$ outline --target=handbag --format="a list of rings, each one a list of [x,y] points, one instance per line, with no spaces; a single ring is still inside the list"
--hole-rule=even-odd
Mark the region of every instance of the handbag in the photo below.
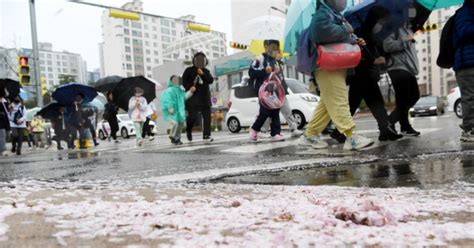
[[[361,50],[359,46],[347,43],[335,43],[333,44],[318,45],[317,50],[318,50],[317,67],[321,70],[335,70],[355,68],[360,62],[362,58]]]
[[[258,95],[259,100],[261,105],[267,109],[271,110],[280,109],[284,105],[285,101],[285,91],[279,78],[273,72],[268,78],[262,85],[259,90]]]

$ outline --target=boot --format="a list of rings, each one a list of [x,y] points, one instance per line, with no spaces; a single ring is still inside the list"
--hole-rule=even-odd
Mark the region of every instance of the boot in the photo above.
[[[386,141],[390,140],[391,141],[395,141],[399,139],[403,138],[403,135],[397,133],[397,132],[393,127],[392,125],[388,125],[387,128],[385,128],[380,131],[379,140],[380,141]]]

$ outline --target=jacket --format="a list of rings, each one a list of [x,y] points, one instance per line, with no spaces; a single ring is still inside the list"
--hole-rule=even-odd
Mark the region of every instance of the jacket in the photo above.
[[[131,120],[135,122],[144,122],[146,121],[146,117],[150,114],[151,109],[149,108],[146,100],[144,96],[140,97],[140,103],[138,104],[135,96],[134,96],[130,98],[129,103],[128,109],[129,109],[128,113]]]
[[[27,115],[26,108],[21,104],[17,104],[13,103],[12,106],[12,110],[9,115],[10,124],[11,128],[25,128],[27,127],[26,122],[26,113]],[[15,113],[18,112],[19,110],[22,115],[22,116],[19,120],[20,124],[14,123]]]
[[[33,133],[44,133],[45,131],[45,123],[44,119],[35,117],[31,122],[31,124],[30,125]]]
[[[183,123],[186,119],[185,106],[185,100],[191,98],[192,94],[189,90],[186,94],[184,87],[173,84],[170,80],[167,83],[167,89],[162,93],[160,101],[160,105],[163,113],[163,117],[165,121],[173,121],[179,123]],[[169,110],[170,108],[173,109],[173,114],[170,115]]]
[[[84,113],[82,105],[78,105],[74,104],[74,105],[68,107],[67,110],[67,119],[66,124],[73,127],[78,128],[80,128],[84,126],[86,121],[87,116]]]
[[[182,76],[183,82],[183,86],[187,92],[192,86],[196,86],[196,90],[193,95],[186,103],[186,108],[188,109],[194,106],[211,106],[211,95],[209,85],[213,83],[214,80],[209,70],[205,68],[202,68],[203,72],[203,75],[198,77],[201,79],[197,79],[198,75],[197,70],[199,68],[193,65],[192,67],[188,67],[184,72]]]
[[[119,108],[116,104],[112,102],[107,102],[109,103],[106,103],[104,112],[107,113],[106,118],[107,116],[107,121],[109,122],[113,121],[117,121],[117,116]]]
[[[285,81],[283,70],[283,63],[280,61],[272,57],[265,53],[257,57],[257,58],[251,65],[248,72],[250,77],[254,82],[253,86],[258,95],[259,89],[265,80],[267,80],[270,74],[266,72],[266,67],[268,66],[272,67],[272,70],[279,68],[278,76],[285,90],[285,94],[288,94],[288,87]]]
[[[474,67],[474,4],[469,2],[470,1],[465,1],[464,5],[457,11],[454,24],[454,28],[453,43],[455,50],[455,56],[453,69],[456,71],[460,70]]]
[[[10,124],[8,108],[8,103],[5,99],[1,98],[0,99],[0,129],[10,130]]]
[[[390,64],[389,71],[394,70],[404,70],[410,73],[415,76],[419,74],[419,64],[417,55],[415,42],[403,40],[406,36],[412,34],[411,30],[407,27],[401,27],[398,32],[395,32],[388,36],[383,42],[383,48],[386,53],[390,54],[390,60],[388,63]]]
[[[346,28],[346,21],[342,14],[338,13],[323,1],[318,2],[319,7],[313,17],[312,22],[310,26],[310,40],[318,44],[348,43],[354,43],[354,41],[349,33]]]

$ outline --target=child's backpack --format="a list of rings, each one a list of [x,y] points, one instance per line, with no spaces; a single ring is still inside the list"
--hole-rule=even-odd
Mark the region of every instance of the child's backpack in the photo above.
[[[284,105],[285,101],[285,91],[280,80],[273,72],[268,78],[262,85],[259,90],[258,96],[260,104],[267,109],[271,110],[280,109]]]
[[[303,30],[300,35],[298,40],[297,57],[297,61],[296,70],[306,75],[312,75],[313,71],[314,71],[316,62],[318,57],[318,53],[314,43],[310,39],[309,34],[310,36],[310,27]]]
[[[455,58],[455,51],[453,39],[455,25],[455,16],[457,15],[453,15],[446,23],[442,31],[441,37],[440,40],[440,51],[439,55],[437,59],[437,65],[442,68],[448,69],[452,67],[453,67]]]

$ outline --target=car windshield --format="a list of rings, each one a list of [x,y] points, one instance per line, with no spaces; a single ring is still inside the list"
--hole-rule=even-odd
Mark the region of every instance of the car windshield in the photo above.
[[[297,80],[293,79],[286,79],[285,82],[286,82],[288,86],[294,94],[309,93],[310,93],[309,89],[308,88],[305,84]]]
[[[128,115],[119,115],[117,116],[120,121],[125,121],[123,122],[127,121],[130,121],[130,119]]]
[[[417,105],[426,105],[431,104],[436,105],[437,103],[437,98],[435,97],[422,97],[424,98],[420,98],[420,99],[417,103]]]

